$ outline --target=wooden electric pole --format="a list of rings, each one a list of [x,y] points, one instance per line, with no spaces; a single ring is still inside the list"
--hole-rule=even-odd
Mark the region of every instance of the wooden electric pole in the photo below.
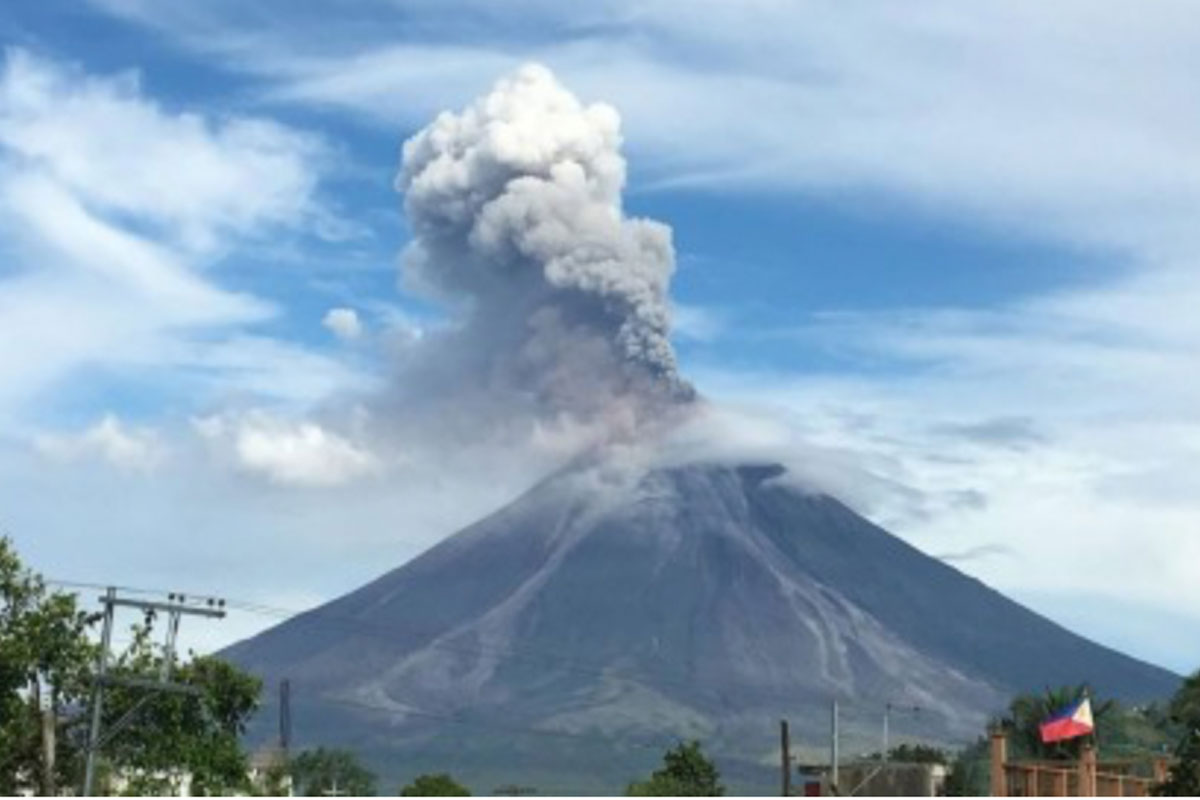
[[[781,795],[788,798],[791,794],[791,766],[789,724],[787,720],[780,720],[781,769]]]
[[[289,679],[283,679],[279,686],[279,746],[282,755],[286,763],[290,749],[292,734],[290,692],[290,683]]]
[[[44,796],[56,796],[57,790],[55,773],[56,765],[56,735],[57,721],[52,695],[48,706],[41,710],[41,734],[43,750],[43,783],[42,790]]]
[[[832,701],[831,710],[830,770],[829,779],[830,789],[834,794],[838,793],[839,775],[839,747],[840,743],[838,702],[836,698]]]

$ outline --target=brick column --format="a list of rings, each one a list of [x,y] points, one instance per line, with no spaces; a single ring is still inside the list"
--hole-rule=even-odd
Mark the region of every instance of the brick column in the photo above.
[[[990,729],[990,796],[1009,796],[1005,768],[1007,761],[1007,738],[1003,729],[999,727]]]
[[[1084,745],[1079,763],[1079,796],[1097,796],[1097,758],[1096,753],[1092,745],[1089,743]]]
[[[1168,758],[1162,756],[1154,757],[1153,764],[1153,778],[1155,783],[1163,783],[1168,779],[1169,765]]]

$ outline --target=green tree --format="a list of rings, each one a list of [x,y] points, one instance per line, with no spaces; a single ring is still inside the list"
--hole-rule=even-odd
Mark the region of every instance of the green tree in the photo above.
[[[503,784],[492,789],[491,796],[509,796],[514,797],[533,796],[538,794],[538,790],[534,787],[515,784]]]
[[[1156,788],[1156,794],[1167,796],[1200,796],[1200,670],[1185,681],[1172,700],[1169,710],[1171,720],[1182,728],[1179,742],[1175,749],[1176,761],[1171,768],[1166,781]]]
[[[87,636],[99,617],[79,610],[75,596],[48,591],[42,578],[22,565],[9,539],[0,538],[0,796],[45,786],[38,704],[48,703],[57,718],[55,786],[60,789],[79,787],[82,782],[93,673],[98,649]],[[115,736],[101,754],[101,789],[116,787],[109,779],[118,775],[127,782],[127,791],[165,792],[186,773],[192,777],[194,794],[229,793],[246,789],[247,761],[238,744],[246,722],[258,704],[259,681],[216,658],[195,658],[175,669],[172,680],[193,687],[200,695],[163,694],[113,686],[106,689],[103,724],[108,730],[129,711],[129,725]],[[133,644],[113,664],[112,675],[156,679],[161,674],[162,656],[151,643],[152,621],[136,626]]]
[[[131,723],[115,736],[102,754],[107,763],[129,781],[131,791],[158,793],[176,790],[184,775],[191,776],[191,794],[205,795],[247,792],[249,761],[239,742],[249,719],[258,707],[262,681],[217,657],[194,657],[171,671],[171,682],[196,689],[197,695],[157,692],[114,685],[105,691],[104,726],[108,730],[129,713]],[[115,677],[155,679],[162,673],[164,655],[153,643],[151,620],[134,627],[134,639],[128,650],[119,656],[109,673]]]
[[[351,751],[319,748],[300,753],[291,760],[291,771],[296,793],[301,796],[319,796],[335,790],[342,794],[365,796],[373,796],[376,790],[376,776],[365,767]]]
[[[665,753],[663,767],[657,770],[646,780],[632,783],[627,788],[626,795],[631,796],[722,796],[725,788],[721,785],[719,773],[714,763],[703,755],[697,740],[683,743]]]
[[[281,757],[268,764],[262,772],[258,781],[253,789],[255,796],[280,797],[291,794],[290,777],[290,766],[285,758]]]
[[[458,783],[446,773],[422,774],[411,783],[401,788],[400,796],[432,797],[441,796],[471,796],[471,792],[465,787]]]
[[[948,765],[951,760],[950,754],[944,750],[928,745],[903,743],[892,748],[888,752],[888,761],[896,763],[925,764],[937,764]],[[881,755],[878,751],[866,756],[866,760],[881,761]]]
[[[82,758],[79,715],[67,712],[85,703],[90,689],[90,666],[96,651],[86,635],[95,618],[79,610],[72,595],[48,591],[42,578],[23,566],[9,538],[0,538],[0,795],[12,795],[22,788],[42,788],[50,778],[57,787],[73,785],[80,773]],[[42,756],[40,706],[44,704],[53,710],[57,723],[58,754],[54,775],[46,775]]]
[[[950,764],[945,787],[946,796],[984,796],[988,794],[990,775],[990,756],[988,739],[980,736],[976,742],[964,748],[956,754]]]

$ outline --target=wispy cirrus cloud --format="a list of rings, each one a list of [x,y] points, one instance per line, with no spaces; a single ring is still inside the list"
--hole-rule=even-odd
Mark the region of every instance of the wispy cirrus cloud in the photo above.
[[[343,17],[298,13],[287,3],[259,6],[253,16],[229,1],[181,9],[135,0],[97,0],[102,8],[165,33],[187,47],[223,54],[232,68],[262,78],[264,99],[344,109],[393,127],[411,125],[439,109],[462,102],[516,63],[534,58],[545,63],[584,96],[601,98],[621,109],[632,153],[642,173],[667,184],[726,189],[730,186],[841,193],[867,188],[968,221],[1057,239],[1084,247],[1133,248],[1158,256],[1195,244],[1189,212],[1197,197],[1194,164],[1199,121],[1189,112],[1191,44],[1200,32],[1188,5],[1162,2],[1131,17],[1123,3],[1064,2],[1042,7],[934,2],[900,8],[877,2],[855,8],[819,3],[758,2],[753,13],[720,3],[608,2],[582,12],[538,2],[500,10],[486,3],[464,2],[441,8],[422,2],[400,10],[385,4],[361,6]]]
[[[354,371],[300,345],[245,334],[280,313],[275,302],[222,284],[219,266],[241,243],[270,233],[316,231],[329,216],[317,194],[325,162],[320,138],[262,119],[168,110],[144,94],[135,73],[100,76],[17,49],[8,50],[0,76],[0,340],[26,343],[0,351],[0,416],[15,424],[43,413],[38,401],[50,388],[85,371],[127,370],[135,365],[147,381],[203,372],[220,386],[216,394],[255,391],[244,379],[266,368],[276,374],[299,359],[311,374]],[[227,346],[238,339],[261,342],[258,349]],[[265,360],[250,364],[257,351]]]
[[[262,118],[236,117],[216,118],[195,113],[168,111],[143,93],[137,72],[105,76],[90,75],[76,67],[41,59],[25,50],[9,49],[0,89],[0,141],[9,170],[30,170],[96,212],[111,219],[123,214],[151,227],[155,234],[178,247],[206,251],[230,235],[254,235],[275,226],[302,226],[323,213],[315,197],[325,146],[320,138]]]

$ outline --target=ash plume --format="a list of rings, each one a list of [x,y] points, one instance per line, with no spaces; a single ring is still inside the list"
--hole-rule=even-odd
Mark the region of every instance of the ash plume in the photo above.
[[[405,404],[455,405],[469,416],[523,418],[572,425],[632,428],[688,404],[695,392],[679,373],[670,339],[669,282],[675,266],[670,228],[656,221],[626,217],[621,204],[626,175],[617,111],[604,104],[582,105],[545,67],[529,65],[515,72],[459,113],[444,112],[404,144],[401,169],[396,182],[414,238],[401,257],[406,286],[446,305],[456,314],[456,324],[414,348],[402,370]]]

